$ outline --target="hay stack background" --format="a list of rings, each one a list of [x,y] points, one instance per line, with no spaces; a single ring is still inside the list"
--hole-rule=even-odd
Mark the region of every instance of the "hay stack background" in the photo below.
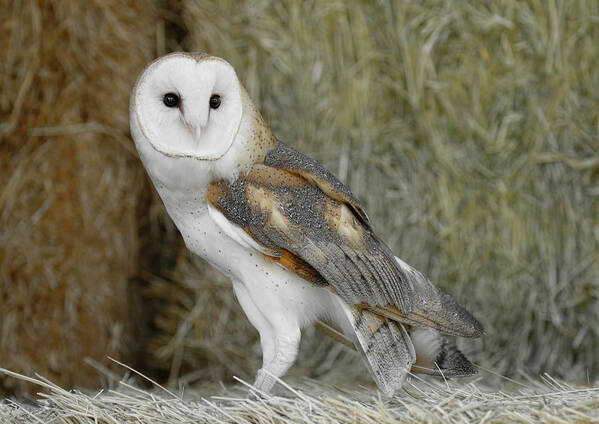
[[[128,137],[128,96],[136,75],[155,54],[155,34],[154,11],[149,5],[112,1],[99,3],[64,1],[24,1],[4,2],[0,8],[1,36],[0,218],[0,366],[32,375],[35,371],[66,387],[78,386],[96,388],[100,386],[100,374],[83,362],[86,357],[105,364],[107,355],[136,363],[140,322],[138,293],[131,293],[129,280],[138,270],[138,210],[145,178]],[[25,388],[2,376],[0,391],[17,392]]]
[[[0,364],[27,373],[37,371],[64,386],[98,386],[98,374],[82,364],[86,355],[101,362],[109,353],[166,382],[230,380],[234,374],[250,380],[260,362],[257,336],[241,312],[226,279],[186,252],[150,187],[128,138],[128,94],[137,72],[156,54],[179,48],[205,51],[229,59],[278,138],[312,155],[336,173],[364,202],[377,231],[399,256],[423,271],[472,310],[485,325],[487,336],[463,346],[477,362],[500,373],[544,372],[575,381],[598,378],[599,334],[599,97],[599,5],[592,1],[546,3],[504,0],[483,5],[451,1],[362,3],[337,1],[255,2],[185,0],[163,3],[158,15],[150,2],[90,6],[68,2],[12,4],[0,11],[3,22],[0,169]],[[352,384],[365,373],[358,357],[309,330],[296,371]]]

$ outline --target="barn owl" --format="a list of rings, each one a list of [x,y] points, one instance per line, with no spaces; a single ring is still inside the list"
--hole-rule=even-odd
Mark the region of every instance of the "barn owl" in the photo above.
[[[332,323],[358,350],[378,387],[386,396],[392,396],[412,371],[448,376],[472,375],[476,370],[447,336],[478,337],[484,331],[477,320],[416,270],[395,256],[374,232],[364,209],[352,192],[319,163],[276,139],[253,104],[231,65],[221,58],[198,53],[174,53],[162,57],[149,64],[139,77],[133,89],[130,105],[131,132],[141,159],[170,216],[180,232],[188,249],[203,258],[231,279],[234,292],[249,320],[259,333],[264,362],[254,381],[255,389],[268,394],[278,378],[285,374],[297,357],[302,328],[321,320]]]

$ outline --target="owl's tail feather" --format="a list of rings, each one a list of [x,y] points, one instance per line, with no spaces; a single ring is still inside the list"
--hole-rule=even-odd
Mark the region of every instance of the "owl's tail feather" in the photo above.
[[[410,331],[410,337],[413,343],[416,353],[416,361],[412,367],[412,372],[447,377],[463,377],[472,375],[477,373],[476,369],[457,347],[454,342],[433,329],[425,328],[412,328]]]
[[[411,373],[416,373],[432,375],[442,377],[464,377],[476,374],[477,370],[474,366],[456,346],[455,342],[446,337],[433,329],[408,327],[408,332],[416,354],[416,360],[411,369]],[[319,321],[316,326],[335,340],[353,349],[356,349],[354,342],[340,330],[324,322]]]
[[[367,367],[381,392],[391,398],[402,386],[408,373],[412,372],[447,377],[462,377],[476,374],[477,370],[456,346],[454,342],[434,329],[405,326],[398,322],[379,315],[370,310],[357,305],[351,306],[344,304],[343,310],[351,327],[342,332],[322,322],[318,325],[328,334],[347,345],[353,345],[360,352]]]
[[[361,354],[379,389],[387,396],[391,397],[402,385],[406,377],[416,360],[416,353],[409,336],[402,324],[377,315],[368,310],[351,305],[346,312],[351,315],[350,323],[352,322],[355,339],[354,343],[357,349]]]

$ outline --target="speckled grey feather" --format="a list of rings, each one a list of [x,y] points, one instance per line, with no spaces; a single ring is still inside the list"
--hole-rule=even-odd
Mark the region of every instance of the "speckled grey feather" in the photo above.
[[[402,385],[416,359],[416,354],[410,338],[402,324],[389,320],[382,322],[379,317],[367,310],[354,307],[352,311],[355,322],[354,326],[355,338],[354,344],[361,353],[364,360],[379,389],[387,396],[391,397]]]
[[[354,319],[354,341],[378,386],[386,395],[391,396],[402,384],[416,360],[416,352],[403,324],[416,327],[429,327],[445,334],[476,337],[482,334],[482,328],[476,319],[417,271],[394,256],[388,247],[375,236],[359,203],[347,188],[317,162],[279,142],[266,156],[264,163],[255,165],[250,172],[231,183],[221,181],[211,186],[208,197],[212,204],[224,214],[227,219],[240,226],[258,243],[270,249],[284,249],[299,258],[315,270],[310,275],[314,284],[330,286],[349,306]],[[431,350],[424,344],[427,353],[425,361],[417,366],[421,372],[451,376],[470,375],[476,371],[455,345],[435,331]]]
[[[406,315],[402,322],[412,325],[433,328],[443,334],[455,336],[475,338],[481,336],[484,332],[482,325],[463,307],[454,301],[450,295],[442,291],[420,272],[396,257],[398,267],[402,269],[403,275],[407,276],[412,283],[415,293],[412,313]]]
[[[265,165],[297,172],[304,176],[309,175],[313,177],[315,182],[320,183],[322,190],[327,192],[325,185],[330,185],[332,191],[337,193],[339,197],[337,199],[348,203],[362,222],[368,224],[368,218],[360,202],[346,186],[342,183],[328,170],[315,160],[279,141],[267,154],[264,160]]]

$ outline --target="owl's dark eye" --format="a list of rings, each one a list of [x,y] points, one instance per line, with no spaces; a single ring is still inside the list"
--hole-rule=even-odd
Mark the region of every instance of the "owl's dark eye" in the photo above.
[[[164,105],[170,108],[176,107],[179,105],[180,99],[178,95],[174,93],[170,92],[164,95],[163,100]]]
[[[221,98],[220,96],[215,94],[216,95],[212,95],[209,102],[210,108],[214,109],[218,109],[221,104]]]

